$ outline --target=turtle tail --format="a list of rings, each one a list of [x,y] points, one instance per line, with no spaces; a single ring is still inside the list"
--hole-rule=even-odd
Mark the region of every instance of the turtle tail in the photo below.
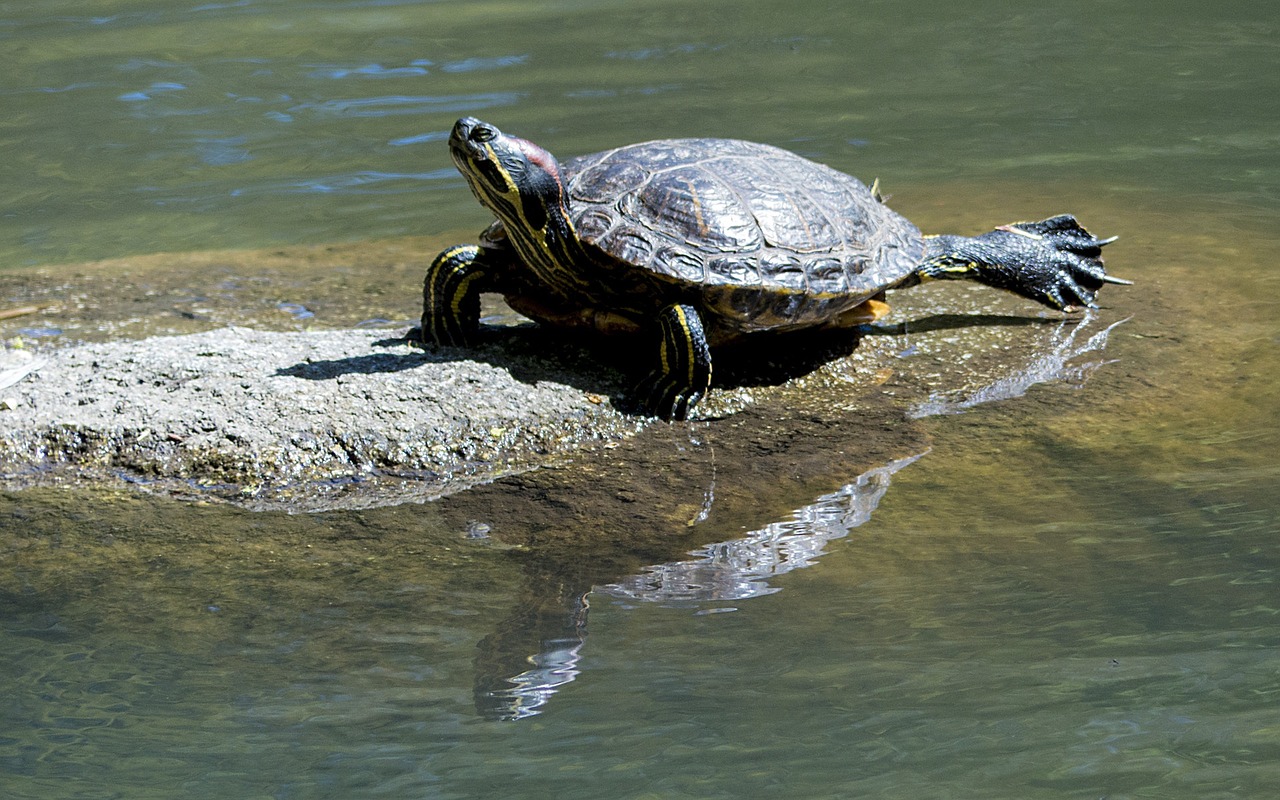
[[[970,279],[1013,292],[1059,310],[1074,310],[1084,307],[1095,307],[1096,292],[1106,283],[1128,285],[1132,282],[1106,275],[1101,249],[1117,238],[1097,239],[1070,215],[1060,215],[1036,222],[1021,222],[1002,226],[976,237],[945,235],[927,237],[925,259],[906,285],[941,279]]]

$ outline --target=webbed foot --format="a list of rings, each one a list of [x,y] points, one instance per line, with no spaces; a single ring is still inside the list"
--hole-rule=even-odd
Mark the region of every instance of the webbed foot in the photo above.
[[[1099,239],[1091,234],[1070,215],[1060,215],[1036,222],[1022,222],[1001,226],[977,237],[939,236],[930,238],[925,262],[919,272],[921,279],[969,278],[1028,297],[1052,308],[1069,311],[1095,306],[1096,293],[1106,283],[1128,285],[1132,282],[1106,275],[1101,248],[1116,238]]]
[[[1004,246],[1026,256],[1015,268],[1014,273],[1022,281],[1014,290],[1053,308],[1064,310],[1094,307],[1096,294],[1103,284],[1131,285],[1131,281],[1116,278],[1105,273],[1101,252],[1103,247],[1119,238],[1097,239],[1070,215],[1061,215],[1037,222],[1016,223],[999,227],[985,236],[994,238],[1002,234],[1011,235],[1021,239],[1007,239]]]

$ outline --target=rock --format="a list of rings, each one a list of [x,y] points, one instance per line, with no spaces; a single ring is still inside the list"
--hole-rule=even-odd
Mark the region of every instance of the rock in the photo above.
[[[207,494],[261,507],[309,508],[430,498],[551,460],[587,443],[620,438],[640,423],[591,398],[588,392],[557,381],[554,364],[535,371],[549,377],[520,379],[520,370],[501,365],[505,351],[480,348],[499,365],[425,351],[383,331],[271,332],[229,327],[198,334],[87,344],[52,352],[38,373],[29,369],[11,388],[0,434],[0,478],[9,486],[122,479],[158,492]]]

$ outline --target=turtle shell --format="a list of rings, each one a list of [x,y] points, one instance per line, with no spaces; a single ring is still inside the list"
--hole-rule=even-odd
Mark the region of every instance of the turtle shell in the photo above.
[[[736,297],[735,305],[752,306],[751,298],[776,303],[780,295],[789,296],[797,309],[819,296],[839,295],[848,307],[913,273],[924,254],[923,236],[913,224],[888,208],[858,179],[776,147],[738,140],[682,139],[639,143],[569,161],[564,165],[572,220],[582,240],[621,262],[688,286],[699,285],[708,299]],[[733,317],[734,309],[709,309]]]

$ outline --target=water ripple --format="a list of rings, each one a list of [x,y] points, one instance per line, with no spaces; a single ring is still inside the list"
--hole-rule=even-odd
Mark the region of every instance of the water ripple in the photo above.
[[[354,117],[377,117],[470,111],[518,103],[523,95],[517,92],[501,92],[470,95],[440,96],[415,96],[397,95],[324,101],[301,104],[288,109],[292,112],[310,111],[337,116]]]
[[[356,66],[334,65],[319,65],[307,76],[313,78],[339,80],[349,78],[389,78],[425,76],[435,69],[447,73],[462,73],[501,69],[525,64],[529,59],[529,54],[493,57],[477,57],[437,64],[429,59],[416,59],[403,66],[387,66],[377,63],[373,63]]]
[[[528,54],[519,55],[492,57],[483,58],[483,57],[470,58],[445,64],[440,67],[442,71],[450,73],[461,73],[497,69],[522,65],[530,59]]]
[[[323,194],[339,192],[354,194],[392,194],[403,190],[388,187],[384,184],[403,181],[435,181],[457,178],[457,173],[453,168],[417,173],[382,172],[369,170],[302,180],[269,182],[231,190],[230,196],[235,197],[276,194]]]
[[[352,77],[387,78],[421,76],[428,74],[427,65],[431,62],[423,61],[413,61],[408,66],[398,67],[388,67],[378,64],[369,64],[357,67],[348,67],[326,66],[315,69],[307,76],[311,78],[328,79],[341,79]]]
[[[153,95],[186,90],[188,87],[182,83],[172,82],[155,82],[145,90],[126,93],[119,96],[118,99],[125,102],[137,102],[146,101],[152,99]]]
[[[233,2],[219,3],[210,3],[192,7],[190,13],[197,13],[209,11],[217,11],[235,8],[242,8],[252,5],[253,0],[234,0]]]
[[[247,141],[246,137],[239,136],[235,137],[203,137],[196,140],[196,149],[200,159],[204,163],[211,166],[224,166],[241,163],[252,160],[252,155],[243,147]]]
[[[643,61],[666,58],[671,56],[692,55],[710,52],[718,52],[726,49],[727,45],[720,44],[716,45],[701,43],[689,43],[664,47],[655,47],[626,50],[615,50],[605,53],[605,58],[636,61]]]
[[[61,86],[50,86],[24,87],[0,91],[0,96],[18,95],[35,93],[46,94],[56,94],[73,91],[104,88],[107,84],[96,82],[77,82]]]
[[[447,140],[449,136],[449,131],[433,131],[425,133],[398,138],[389,141],[388,145],[397,147],[416,144],[438,142]]]

